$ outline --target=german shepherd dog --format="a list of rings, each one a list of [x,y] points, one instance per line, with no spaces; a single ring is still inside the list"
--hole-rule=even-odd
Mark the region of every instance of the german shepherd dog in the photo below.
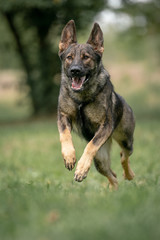
[[[133,113],[130,107],[121,96],[116,93],[110,80],[110,76],[103,66],[102,61],[102,55],[104,50],[103,41],[103,34],[100,26],[95,22],[88,40],[86,44],[77,44],[75,23],[71,19],[63,29],[59,46],[59,55],[62,62],[62,74],[61,83],[58,106],[58,127],[60,135],[61,148],[65,166],[68,170],[72,170],[74,168],[76,161],[75,150],[72,141],[71,130],[73,129],[85,138],[88,142],[80,159],[77,165],[74,179],[79,182],[86,178],[93,160],[96,168],[100,173],[108,178],[110,187],[117,189],[118,187],[118,182],[115,173],[111,170],[110,153],[112,139],[116,140],[122,149],[121,154],[121,163],[124,170],[124,179],[132,180],[134,176],[134,172],[130,169],[129,158],[133,150],[133,135],[135,124]]]

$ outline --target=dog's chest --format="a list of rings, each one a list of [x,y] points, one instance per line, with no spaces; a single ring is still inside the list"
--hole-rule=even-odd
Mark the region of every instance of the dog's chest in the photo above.
[[[101,123],[104,119],[105,115],[105,111],[103,111],[101,107],[95,104],[87,104],[89,105],[84,104],[80,104],[77,108],[77,111],[76,118],[73,122],[73,127],[88,141],[90,141],[93,137],[95,133],[98,129]]]

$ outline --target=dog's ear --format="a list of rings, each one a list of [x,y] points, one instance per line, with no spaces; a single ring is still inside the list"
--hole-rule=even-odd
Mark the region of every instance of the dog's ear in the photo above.
[[[69,46],[69,45],[73,43],[77,43],[76,33],[76,29],[75,25],[74,20],[70,20],[66,25],[63,30],[61,35],[61,39],[59,45],[59,54],[62,54],[64,50],[66,50]]]
[[[102,55],[103,51],[104,51],[103,38],[103,33],[98,23],[94,23],[94,25],[88,40],[87,43],[91,45],[98,54]]]

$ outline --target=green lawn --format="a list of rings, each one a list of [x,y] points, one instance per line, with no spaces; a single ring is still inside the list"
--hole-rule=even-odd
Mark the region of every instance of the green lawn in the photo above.
[[[25,123],[9,125],[8,124],[0,126],[0,239],[7,240],[48,240],[52,239],[56,240],[107,239],[146,239],[160,239],[160,170],[159,151],[160,147],[159,134],[159,119],[151,119],[153,120],[142,119],[138,120],[135,135],[135,144],[134,153],[131,159],[131,165],[136,175],[134,181],[130,182],[123,180],[119,156],[119,148],[115,143],[112,150],[112,168],[116,171],[119,181],[119,190],[114,192],[109,192],[107,180],[97,172],[93,165],[87,177],[82,183],[78,183],[73,180],[74,175],[74,171],[70,172],[64,168],[63,162],[60,151],[59,138],[55,119],[51,120],[36,121]],[[74,135],[74,141],[77,152],[77,158],[79,158],[86,143]]]

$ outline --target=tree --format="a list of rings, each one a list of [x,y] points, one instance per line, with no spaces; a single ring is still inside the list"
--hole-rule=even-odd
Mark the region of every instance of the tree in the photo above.
[[[160,1],[158,0],[119,0],[120,5],[119,3],[115,8],[113,4],[109,4],[108,8],[109,8],[114,12],[119,14],[120,13],[124,13],[129,15],[132,19],[132,23],[130,27],[127,31],[130,35],[137,35],[138,37],[142,37],[151,36],[154,38],[158,38],[159,41],[160,39],[160,11]],[[160,44],[159,46],[159,51],[160,49]]]
[[[121,6],[117,9],[118,11],[127,13],[128,14],[133,17],[133,25],[132,27],[141,30],[138,32],[142,32],[145,34],[153,34],[155,35],[160,34],[160,27],[159,29],[160,23],[160,1],[158,0],[149,0],[143,1],[127,0],[123,0],[120,2],[122,2]],[[143,28],[143,32],[142,30]]]
[[[34,111],[34,115],[49,114],[54,112],[57,104],[58,86],[53,79],[60,71],[60,62],[57,54],[58,50],[58,44],[57,37],[65,24],[71,19],[75,19],[77,28],[81,29],[89,24],[97,12],[103,9],[105,5],[105,0],[94,1],[94,0],[44,0],[0,0],[0,13],[4,16],[7,21],[9,29],[14,37],[16,48],[21,58],[22,66],[26,74],[26,83],[30,89],[30,94]]]
[[[122,41],[122,39],[127,40],[125,46],[125,51],[127,48],[128,43],[128,52],[132,54],[136,57],[141,55],[140,52],[146,54],[146,56],[151,57],[152,52],[155,59],[159,65],[160,57],[160,4],[160,0],[119,0],[115,1],[108,0],[107,8],[109,9],[117,15],[117,19],[119,19],[119,16],[123,16],[123,14],[127,14],[130,18],[129,28],[126,28],[119,32],[119,36]]]

